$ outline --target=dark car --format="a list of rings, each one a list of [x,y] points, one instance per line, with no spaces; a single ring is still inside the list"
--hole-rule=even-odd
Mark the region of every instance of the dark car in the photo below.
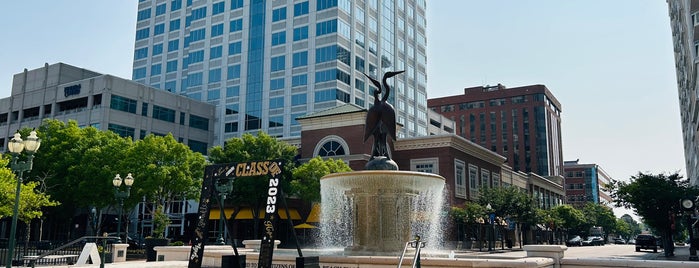
[[[582,246],[582,241],[583,241],[581,237],[579,236],[575,236],[566,242],[566,245],[570,247],[575,246]]]
[[[145,246],[143,242],[133,238],[127,235],[126,237],[127,239],[126,243],[129,244],[129,249],[141,249]],[[111,237],[117,237],[117,233],[109,233],[108,236]],[[116,239],[110,239],[106,241],[109,243],[116,243]],[[122,237],[123,236],[127,234],[122,233]],[[122,243],[125,241],[121,241]]]
[[[651,249],[654,251],[652,252],[657,252],[659,247],[658,245],[658,241],[655,236],[646,234],[644,234],[636,236],[635,241],[635,249],[638,253],[642,249]]]

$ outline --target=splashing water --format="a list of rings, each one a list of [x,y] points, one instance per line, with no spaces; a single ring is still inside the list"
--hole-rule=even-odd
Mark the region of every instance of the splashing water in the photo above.
[[[350,251],[373,252],[400,252],[407,241],[417,235],[421,236],[421,240],[427,243],[426,249],[440,249],[443,245],[442,234],[446,215],[445,202],[445,186],[443,177],[432,174],[403,171],[359,171],[329,175],[321,179],[321,215],[320,246],[324,248],[344,248]]]

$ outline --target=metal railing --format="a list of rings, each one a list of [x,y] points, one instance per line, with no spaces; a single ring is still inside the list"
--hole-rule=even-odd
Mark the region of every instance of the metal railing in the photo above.
[[[419,268],[420,266],[420,255],[421,249],[425,247],[426,243],[422,241],[421,242],[420,236],[416,236],[415,239],[410,241],[406,242],[405,246],[399,260],[397,268],[401,268],[405,255],[409,247],[415,248],[415,252],[411,265],[412,268]]]
[[[6,242],[0,242],[0,265],[5,266],[8,262],[12,262],[13,266],[21,266],[28,264],[34,267],[34,265],[50,265],[71,264],[72,259],[78,259],[69,257],[61,258],[45,258],[48,256],[55,256],[59,255],[66,256],[79,256],[81,253],[86,242],[105,242],[100,244],[106,255],[111,255],[111,247],[104,246],[107,241],[111,240],[115,241],[118,237],[85,236],[68,242],[60,241],[30,241],[17,243],[11,260],[7,259],[8,246]]]

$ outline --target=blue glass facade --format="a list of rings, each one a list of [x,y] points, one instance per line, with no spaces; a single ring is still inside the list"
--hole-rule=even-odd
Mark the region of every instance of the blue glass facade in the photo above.
[[[262,124],[262,105],[263,101],[262,97],[263,91],[264,66],[265,16],[265,11],[266,1],[262,0],[251,0],[250,8],[248,57],[247,68],[247,77],[245,105],[245,120],[244,129],[247,131],[260,129]]]

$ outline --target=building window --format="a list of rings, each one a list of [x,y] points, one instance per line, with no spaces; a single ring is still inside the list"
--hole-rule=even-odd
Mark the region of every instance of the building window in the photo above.
[[[455,175],[455,196],[457,197],[466,199],[467,197],[466,177],[465,170],[465,163],[462,161],[454,159]]]
[[[298,3],[294,5],[294,17],[304,15],[309,13],[309,4],[307,0],[306,2]]]
[[[134,60],[137,60],[142,59],[148,57],[148,47],[143,47],[145,48],[136,49],[134,53]]]
[[[292,76],[292,87],[304,85],[307,85],[307,75],[305,74],[300,74],[302,75],[298,75]]]
[[[472,200],[476,197],[477,197],[479,193],[478,186],[478,170],[479,170],[477,166],[470,164],[468,165],[469,173],[469,192]]]
[[[164,14],[166,11],[166,5],[164,2],[163,4],[157,5],[156,8],[156,16],[158,16]]]
[[[136,40],[140,40],[149,37],[150,29],[151,28],[146,28],[138,30],[137,29],[136,36]]]
[[[231,10],[236,10],[234,9],[242,8],[243,6],[243,0],[232,0],[231,3]]]
[[[169,31],[172,31],[180,29],[180,19],[174,19],[176,20],[171,20],[169,23]]]
[[[272,46],[280,45],[281,44],[285,44],[286,40],[286,32],[284,31],[280,31],[282,32],[273,33],[272,36]]]
[[[154,36],[156,36],[164,33],[165,29],[164,23],[162,23],[154,26]]]
[[[227,133],[238,132],[238,122],[226,122],[224,126],[224,132]]]
[[[221,80],[221,69],[219,68],[215,68],[217,69],[210,69],[209,72],[208,82],[211,83],[220,82]]]
[[[279,78],[270,80],[270,90],[276,90],[283,89],[285,84],[285,80],[283,76],[282,78]]]
[[[286,7],[281,7],[283,8],[274,9],[272,15],[272,21],[274,22],[286,19],[286,15],[287,11]]]
[[[302,27],[294,28],[293,32],[294,36],[294,41],[304,40],[308,38],[308,26],[304,26]]]
[[[209,130],[209,119],[190,114],[189,126],[195,128],[207,131]]]
[[[281,55],[283,56],[279,56],[271,58],[271,72],[283,70],[285,69],[285,55]]]
[[[439,174],[438,165],[438,158],[425,158],[423,159],[411,159],[411,170],[413,171],[429,173],[435,174]]]
[[[178,67],[177,60],[171,60],[173,61],[168,61],[166,64],[166,72],[173,72],[177,70],[177,65]]]
[[[269,109],[273,109],[282,108],[284,107],[284,98],[283,96],[281,97],[270,98],[269,103]]]
[[[240,42],[232,42],[234,43],[230,43],[228,47],[228,54],[231,55],[240,54],[242,51],[242,43]]]
[[[214,59],[219,58],[222,56],[222,46],[215,46],[217,47],[212,47],[210,50],[210,59]]]
[[[348,146],[345,140],[338,136],[334,135],[330,135],[325,137],[318,142],[314,150],[314,156],[319,156],[323,157],[332,156],[340,156],[349,154]]]
[[[493,187],[499,187],[501,186],[500,175],[501,174],[496,173],[492,173],[492,183]]]
[[[302,93],[300,94],[296,94],[291,96],[292,106],[301,105],[305,105],[307,102],[307,97],[306,93]]]
[[[109,130],[117,134],[122,137],[129,137],[133,138],[135,133],[135,129],[133,128],[119,125],[110,123],[109,125],[108,123],[108,130]]]
[[[234,32],[241,31],[243,27],[243,23],[242,19],[236,19],[238,20],[234,20],[230,21],[230,28],[229,26],[230,32]]]
[[[212,15],[214,15],[222,13],[225,11],[225,3],[224,1],[220,1],[222,2],[214,3],[212,6]]]
[[[223,24],[221,23],[222,24],[213,25],[211,28],[211,37],[219,36],[223,34]]]
[[[240,78],[241,76],[241,67],[242,66],[238,65],[227,66],[227,78],[228,80]]]
[[[308,51],[300,51],[302,52],[293,53],[292,58],[292,66],[294,67],[307,66],[308,60]]]
[[[489,171],[485,169],[481,168],[481,187],[488,188],[486,187],[490,187],[490,171]]]
[[[151,16],[151,9],[149,8],[138,12],[137,17],[137,21],[146,20],[144,19],[149,19]]]
[[[146,75],[146,67],[142,67],[140,68],[134,69],[133,72],[132,79],[135,80],[141,79],[145,77]]]
[[[200,154],[206,155],[207,153],[207,147],[208,147],[207,143],[193,140],[189,139],[191,140],[188,140],[188,145],[192,151],[202,153]]]
[[[172,40],[168,41],[168,52],[175,51],[179,49],[179,40]]]
[[[111,95],[110,108],[112,109],[127,112],[135,114],[136,113],[137,101],[132,99],[127,98],[116,95]]]
[[[175,123],[175,115],[176,114],[175,110],[170,109],[163,107],[155,105],[153,105],[153,112],[152,117],[155,119],[161,120],[163,121]]]

